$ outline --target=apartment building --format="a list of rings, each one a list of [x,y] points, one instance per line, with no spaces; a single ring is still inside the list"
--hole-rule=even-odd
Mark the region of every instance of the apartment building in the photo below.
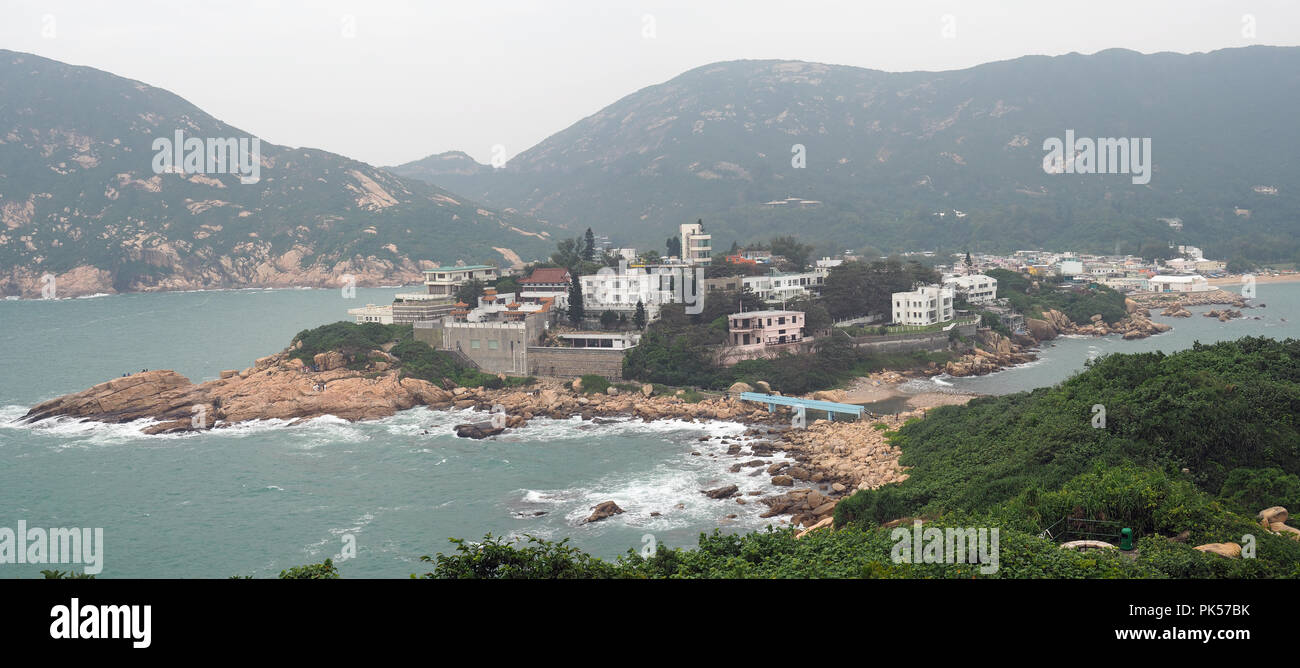
[[[995,301],[997,296],[997,282],[994,278],[981,274],[970,274],[972,275],[955,276],[945,279],[945,285],[953,288],[956,294],[960,294],[964,296],[967,302],[974,304],[985,304]]]
[[[912,291],[892,293],[893,310],[893,325],[917,325],[922,326],[951,321],[954,316],[953,306],[954,290],[951,286],[923,286]]]
[[[681,244],[681,260],[688,265],[706,265],[711,263],[712,250],[711,241],[711,235],[705,233],[704,226],[700,221],[696,223],[682,224],[680,228]]]

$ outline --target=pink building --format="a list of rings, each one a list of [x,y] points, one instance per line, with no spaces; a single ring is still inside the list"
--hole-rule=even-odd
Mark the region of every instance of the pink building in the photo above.
[[[766,310],[733,314],[728,316],[729,339],[732,346],[769,345],[796,343],[804,340],[804,331],[805,317],[802,311]]]

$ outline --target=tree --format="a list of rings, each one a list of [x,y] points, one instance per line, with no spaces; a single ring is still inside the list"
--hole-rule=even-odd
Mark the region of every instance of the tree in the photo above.
[[[557,244],[557,249],[551,256],[551,261],[557,265],[569,269],[573,269],[583,259],[582,252],[582,242],[578,239],[562,239]]]
[[[668,238],[666,243],[668,256],[674,256],[681,257],[682,251],[680,237],[674,236]]]
[[[478,306],[478,299],[484,294],[485,283],[479,279],[473,279],[459,286],[454,294],[457,301],[467,303],[471,308]]]
[[[589,226],[585,233],[585,243],[582,252],[582,258],[584,261],[591,262],[595,260],[595,238],[592,230]]]
[[[611,310],[606,310],[601,313],[600,322],[602,329],[612,329],[618,320],[618,315]]]
[[[644,303],[640,300],[638,300],[633,317],[633,325],[639,330],[643,330],[647,323],[647,315]]]
[[[968,269],[972,268],[973,264],[972,258],[968,249],[965,254],[965,264]]]
[[[771,252],[784,258],[800,270],[808,265],[809,257],[814,250],[812,246],[799,243],[794,236],[784,236],[771,239]]]
[[[581,326],[585,316],[582,287],[581,282],[575,275],[571,281],[568,300],[568,316],[571,322],[576,326]]]

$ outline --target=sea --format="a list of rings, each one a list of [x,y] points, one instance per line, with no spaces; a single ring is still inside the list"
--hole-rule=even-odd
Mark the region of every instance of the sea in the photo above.
[[[708,499],[701,491],[735,483],[742,492],[781,492],[751,468],[732,473],[731,465],[749,459],[728,456],[720,438],[738,438],[747,428],[737,423],[619,420],[602,424],[541,418],[489,440],[458,439],[450,429],[472,413],[415,408],[381,420],[353,423],[327,416],[295,425],[270,420],[187,435],[142,436],[139,424],[103,424],[61,419],[25,425],[17,419],[39,402],[142,369],[172,369],[197,382],[216,378],[221,369],[246,369],[254,359],[283,349],[300,330],[348,318],[346,309],[370,303],[383,304],[405,288],[357,288],[355,298],[325,289],[236,290],[107,295],[66,300],[0,300],[0,534],[7,527],[103,529],[101,578],[177,578],[276,577],[282,570],[333,558],[344,578],[404,578],[433,569],[422,557],[454,552],[453,538],[475,541],[486,538],[562,540],[605,559],[660,546],[693,547],[702,531],[748,532],[781,522],[759,516],[766,506]],[[1195,343],[1254,336],[1295,337],[1300,316],[1300,284],[1258,284],[1260,308],[1245,310],[1246,318],[1224,323],[1200,316],[1154,319],[1175,325],[1173,331],[1139,341],[1068,336],[1043,345],[1038,360],[988,376],[913,380],[902,387],[908,393],[939,391],[1001,394],[1054,384],[1081,370],[1086,360],[1108,353],[1183,349]],[[0,578],[38,578],[42,569],[82,571],[80,564],[0,564]],[[595,505],[612,500],[627,512],[598,522],[582,523]]]

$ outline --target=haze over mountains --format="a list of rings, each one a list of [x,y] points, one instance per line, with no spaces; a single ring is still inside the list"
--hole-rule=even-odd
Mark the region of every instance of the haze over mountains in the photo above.
[[[155,138],[171,138],[178,128],[191,138],[251,138],[249,133],[222,123],[173,93],[91,68],[72,66],[33,55],[0,50],[0,294],[40,297],[45,275],[55,275],[58,297],[128,290],[240,287],[339,286],[350,273],[358,285],[396,284],[419,279],[421,264],[495,261],[503,265],[546,256],[555,243],[525,218],[496,212],[432,185],[318,149],[284,147],[261,141],[260,181],[244,185],[236,174],[154,173]]]
[[[717,247],[794,233],[828,251],[848,248],[1005,250],[1033,247],[1152,253],[1175,242],[1201,246],[1215,257],[1286,261],[1300,256],[1296,110],[1300,107],[1300,48],[1250,47],[1187,55],[1110,50],[1090,55],[1032,56],[955,71],[895,73],[795,61],[738,61],[710,64],[626,96],[493,169],[455,151],[388,168],[401,176],[424,179],[501,209],[512,209],[578,232],[591,225],[624,244],[659,248],[679,223],[703,217]],[[1149,184],[1134,184],[1129,174],[1047,174],[1043,168],[1045,138],[1064,138],[1067,129],[1085,138],[1151,137],[1154,167]],[[795,144],[805,147],[806,168],[791,166]],[[814,204],[768,204],[791,196]],[[1169,226],[1163,219],[1181,219],[1181,230]]]
[[[660,249],[679,223],[703,218],[718,248],[792,233],[824,250],[1014,249],[1032,247],[1153,254],[1173,243],[1195,244],[1217,259],[1300,260],[1296,109],[1300,109],[1300,47],[1251,47],[1187,55],[1110,50],[1091,55],[1031,56],[957,71],[896,73],[795,61],[738,61],[710,64],[628,95],[493,169],[455,151],[382,170],[326,151],[261,144],[260,182],[245,185],[233,174],[156,174],[152,142],[182,129],[189,137],[248,137],[170,92],[100,71],[10,51],[0,51],[0,294],[39,296],[45,274],[56,275],[61,296],[111,291],[337,284],[349,273],[363,286],[416,280],[421,262],[516,262],[547,257],[558,238],[595,228],[621,245]],[[1129,174],[1050,174],[1043,172],[1043,141],[1069,131],[1086,138],[1150,137],[1154,163],[1149,184],[1134,184]],[[803,168],[793,166],[796,146],[802,146]]]

